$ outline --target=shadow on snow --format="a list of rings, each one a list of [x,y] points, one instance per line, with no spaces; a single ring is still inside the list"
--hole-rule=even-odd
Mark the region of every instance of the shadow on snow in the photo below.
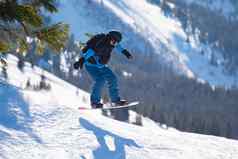
[[[97,140],[100,145],[101,146],[94,150],[93,151],[94,159],[113,159],[117,158],[124,159],[126,158],[125,150],[125,146],[135,147],[137,148],[141,148],[141,146],[137,145],[134,140],[121,137],[108,131],[102,129],[94,125],[85,119],[81,118],[79,118],[80,125],[86,129],[93,132],[97,139]],[[113,138],[114,138],[115,150],[113,151],[110,150],[107,145],[105,140],[105,136],[109,136]]]
[[[32,130],[29,125],[30,122],[32,122],[32,118],[31,118],[29,110],[29,106],[22,96],[20,92],[19,91],[20,88],[18,88],[12,85],[4,83],[0,83],[0,125],[1,125],[7,128],[12,129],[19,131],[25,132],[27,134],[37,142],[42,144],[42,141]],[[2,140],[10,136],[1,131],[0,134],[0,140]]]

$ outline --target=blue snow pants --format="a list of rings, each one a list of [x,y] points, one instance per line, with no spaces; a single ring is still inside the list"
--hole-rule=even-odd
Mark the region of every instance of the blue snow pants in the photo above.
[[[101,99],[101,96],[102,90],[106,82],[107,82],[108,87],[109,91],[109,95],[111,100],[111,102],[116,102],[120,100],[119,93],[117,78],[110,68],[106,66],[101,68],[97,68],[99,67],[85,65],[85,67],[87,71],[90,75],[94,81],[94,84],[92,88],[91,97],[90,96],[91,103],[99,103]]]

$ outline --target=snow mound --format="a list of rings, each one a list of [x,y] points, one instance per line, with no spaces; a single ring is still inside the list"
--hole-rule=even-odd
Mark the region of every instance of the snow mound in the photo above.
[[[121,122],[102,116],[100,110],[78,110],[77,107],[82,106],[89,107],[89,94],[69,84],[49,73],[38,68],[32,69],[28,64],[23,73],[16,69],[16,63],[17,59],[10,55],[8,59],[9,63],[8,69],[9,79],[7,83],[1,80],[0,91],[0,103],[1,107],[0,116],[0,158],[7,159],[50,159],[54,158],[65,159],[126,159],[157,159],[158,157],[164,159],[188,159],[192,158],[197,159],[208,159],[227,158],[234,159],[238,158],[238,141],[232,140],[219,137],[209,136],[181,132],[171,128],[162,127],[148,119],[143,118],[143,126],[137,126]],[[25,81],[29,78],[33,81],[38,81],[43,72],[52,89],[48,91],[34,91],[30,89],[25,89]]]

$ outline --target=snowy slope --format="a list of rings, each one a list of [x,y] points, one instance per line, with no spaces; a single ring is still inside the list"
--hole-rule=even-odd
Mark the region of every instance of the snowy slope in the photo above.
[[[211,10],[216,12],[219,13],[223,14],[224,16],[228,18],[235,15],[236,14],[237,14],[234,6],[231,1],[232,0],[180,0],[183,1],[188,4],[193,4],[191,3],[197,4],[210,9]],[[235,16],[236,18],[234,19],[237,19],[237,15]]]
[[[140,49],[140,52],[145,52],[148,47],[148,42],[152,47],[154,52],[159,54],[163,61],[172,67],[178,72],[186,75],[190,78],[196,78],[202,81],[210,83],[212,85],[230,87],[237,84],[237,77],[231,76],[224,74],[224,68],[222,64],[224,60],[218,51],[216,59],[218,66],[216,67],[210,64],[212,53],[216,50],[212,50],[211,46],[200,43],[196,37],[190,37],[191,44],[186,43],[187,36],[178,20],[170,17],[166,17],[159,7],[150,3],[145,0],[88,0],[83,0],[79,2],[74,0],[70,1],[61,0],[61,5],[59,10],[60,12],[53,17],[57,21],[63,21],[70,24],[72,31],[78,40],[86,41],[87,37],[84,34],[88,32],[92,33],[103,32],[115,28],[121,30],[125,37],[124,44],[126,47]],[[204,54],[200,54],[203,50]],[[198,31],[196,36],[200,33]],[[186,1],[189,3],[192,1]]]
[[[0,116],[0,159],[50,159],[54,158],[65,159],[156,159],[192,159],[238,159],[238,141],[219,137],[201,135],[181,132],[171,128],[167,129],[162,128],[148,119],[143,119],[144,126],[140,127],[121,122],[102,116],[99,110],[86,111],[77,109],[77,106],[89,107],[89,97],[88,93],[78,89],[46,72],[44,72],[48,82],[50,82],[52,89],[49,91],[35,91],[24,89],[25,83],[27,78],[31,78],[31,81],[38,82],[42,70],[36,67],[33,71],[28,65],[23,73],[16,69],[16,58],[10,55],[8,68],[9,78],[9,84],[0,84],[0,103],[1,107]]]

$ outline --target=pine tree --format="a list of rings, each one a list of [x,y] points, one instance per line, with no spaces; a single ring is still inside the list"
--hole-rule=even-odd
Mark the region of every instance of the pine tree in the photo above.
[[[57,12],[56,3],[55,5],[55,0],[10,0],[2,0],[0,3],[0,52],[17,52],[22,54],[26,53],[29,48],[29,39],[34,39],[37,44],[37,53],[43,53],[43,50],[47,47],[51,48],[54,52],[60,52],[64,46],[64,45],[68,38],[68,34],[69,28],[67,24],[61,23],[54,24],[50,26],[46,26],[43,21],[42,8],[47,11],[51,13]]]

